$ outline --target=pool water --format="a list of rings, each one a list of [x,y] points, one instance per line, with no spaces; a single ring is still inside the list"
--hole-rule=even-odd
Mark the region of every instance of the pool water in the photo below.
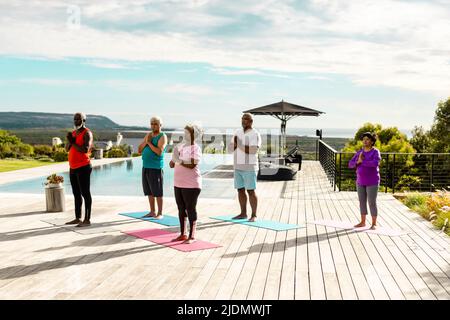
[[[91,176],[91,195],[143,196],[142,183],[142,159],[137,157],[120,162],[94,167]],[[236,194],[232,180],[228,179],[203,179],[203,188],[201,193],[201,197],[212,198],[234,198]],[[13,193],[21,193],[44,194],[44,183],[46,180],[46,176],[22,181],[0,185],[0,192]],[[200,166],[201,173],[204,174],[219,165],[232,163],[232,155],[224,155],[204,154]],[[171,158],[171,154],[166,154],[164,161],[164,196],[168,196],[173,197],[173,174],[174,170],[169,167],[169,163]],[[64,177],[64,186],[66,194],[72,193],[69,176],[68,172],[56,173]]]

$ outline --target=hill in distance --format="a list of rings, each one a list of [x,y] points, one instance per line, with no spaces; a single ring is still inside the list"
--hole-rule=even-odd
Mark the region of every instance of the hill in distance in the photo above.
[[[46,113],[36,112],[0,112],[0,129],[10,130],[33,129],[58,129],[73,128],[73,114]],[[122,126],[114,122],[110,119],[104,116],[87,114],[87,119],[86,126],[94,130],[149,130],[145,127],[133,126]]]

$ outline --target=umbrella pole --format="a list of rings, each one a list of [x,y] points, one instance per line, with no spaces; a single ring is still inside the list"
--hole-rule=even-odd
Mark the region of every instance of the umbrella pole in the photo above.
[[[280,135],[279,140],[279,156],[280,158],[284,155],[282,155],[282,150],[283,140],[282,142],[283,136],[283,120],[281,123]]]
[[[280,152],[280,156],[284,157],[284,153],[286,146],[286,122],[288,122],[284,119],[283,118],[281,125],[281,135]]]

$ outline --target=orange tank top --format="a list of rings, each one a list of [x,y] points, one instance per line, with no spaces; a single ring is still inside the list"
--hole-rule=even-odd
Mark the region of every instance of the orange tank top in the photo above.
[[[69,165],[71,169],[76,169],[87,165],[91,163],[90,162],[91,149],[89,146],[89,149],[87,153],[85,153],[81,152],[76,149],[77,148],[71,147],[68,155]],[[85,128],[81,133],[77,135],[75,129],[72,133],[72,135],[75,139],[75,143],[80,146],[84,145],[84,136],[88,133],[89,129]]]

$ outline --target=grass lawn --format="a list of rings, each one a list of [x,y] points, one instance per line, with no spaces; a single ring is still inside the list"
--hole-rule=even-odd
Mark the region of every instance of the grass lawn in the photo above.
[[[9,159],[5,160],[3,159],[1,160],[0,161],[0,172],[4,172],[17,170],[29,168],[38,167],[53,164],[55,163],[53,162],[34,160],[23,160]]]

